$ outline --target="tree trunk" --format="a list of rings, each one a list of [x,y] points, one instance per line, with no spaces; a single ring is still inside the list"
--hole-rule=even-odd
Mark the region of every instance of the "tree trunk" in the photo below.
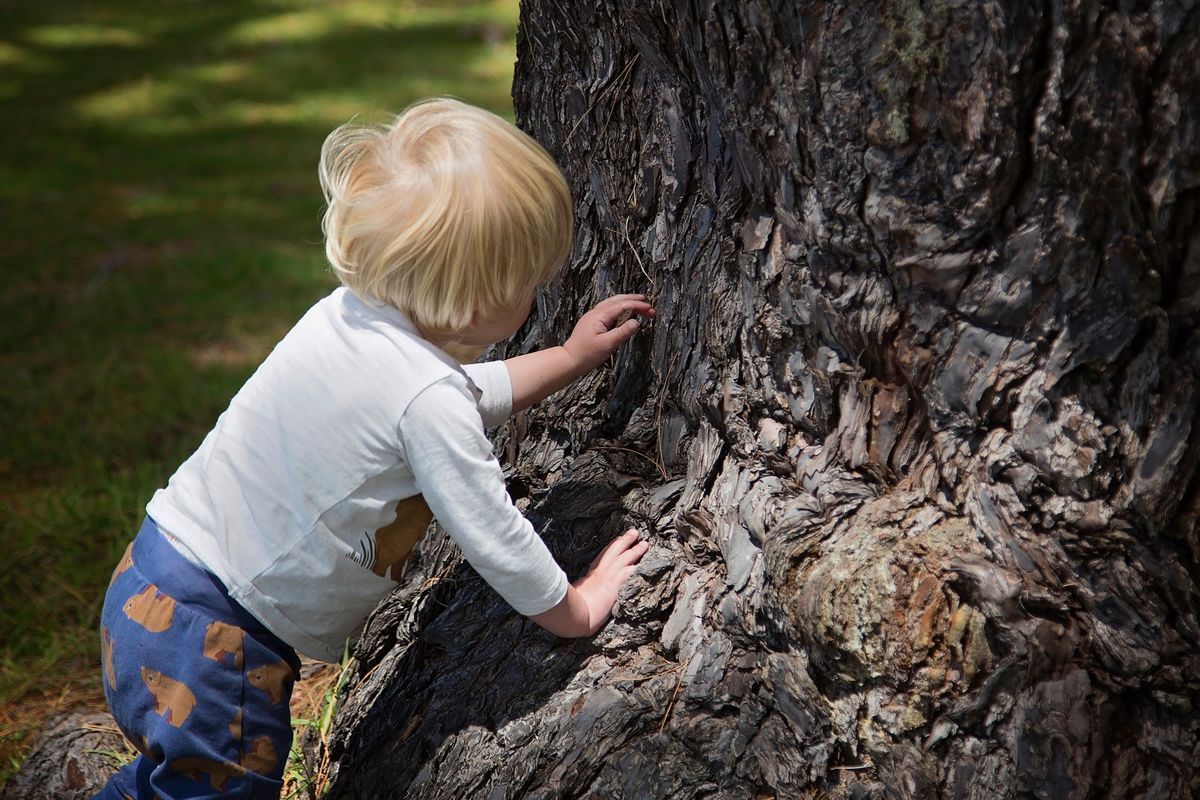
[[[18,771],[0,789],[0,800],[87,800],[104,787],[110,775],[135,757],[136,753],[119,730],[110,714],[80,709],[64,713],[48,720],[38,736],[33,749]]]
[[[653,545],[606,628],[592,640],[558,641],[506,607],[436,532],[420,547],[409,581],[370,620],[328,749],[332,797],[462,798],[835,796],[917,798],[1185,798],[1200,795],[1200,590],[1200,419],[1200,11],[1194,2],[824,2],[607,0],[583,4],[525,0],[515,94],[519,121],[560,160],[577,200],[576,253],[508,354],[563,341],[580,312],[609,292],[646,291],[660,313],[609,365],[511,423],[497,437],[516,497],[574,578],[604,542],[630,524],[649,532]]]

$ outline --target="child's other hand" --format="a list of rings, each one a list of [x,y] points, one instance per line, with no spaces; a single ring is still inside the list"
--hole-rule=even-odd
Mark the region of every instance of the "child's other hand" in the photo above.
[[[594,634],[609,618],[616,603],[619,590],[634,572],[638,563],[649,548],[649,541],[639,541],[639,532],[631,529],[615,539],[594,559],[587,574],[573,585],[588,605],[589,630],[586,635]]]
[[[585,374],[601,364],[622,344],[635,334],[641,324],[637,317],[651,317],[656,313],[643,294],[620,294],[603,300],[581,318],[563,347],[571,356],[579,375]]]
[[[592,563],[587,574],[568,588],[566,596],[552,609],[532,617],[535,622],[553,634],[565,637],[589,636],[597,632],[609,618],[621,587],[635,571],[637,564],[650,547],[648,541],[639,541],[638,531],[631,529],[611,542]]]

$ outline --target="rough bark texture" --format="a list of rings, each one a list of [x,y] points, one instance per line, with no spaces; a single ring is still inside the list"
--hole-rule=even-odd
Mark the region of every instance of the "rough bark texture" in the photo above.
[[[74,711],[49,720],[39,735],[32,752],[16,775],[12,776],[0,790],[0,800],[87,800],[103,787],[111,774],[135,755],[108,712]]]
[[[333,797],[798,797],[813,787],[863,798],[1184,798],[1200,795],[1199,438],[1197,391],[1200,336],[1200,12],[1194,2],[698,2],[523,3],[515,94],[519,120],[559,158],[577,197],[576,253],[509,354],[562,340],[581,311],[610,291],[651,293],[660,317],[608,366],[510,424],[498,437],[515,493],[569,572],[577,574],[603,542],[630,523],[647,530],[654,544],[607,629],[590,641],[557,641],[503,605],[437,533],[421,545],[409,582],[370,620],[330,746]]]

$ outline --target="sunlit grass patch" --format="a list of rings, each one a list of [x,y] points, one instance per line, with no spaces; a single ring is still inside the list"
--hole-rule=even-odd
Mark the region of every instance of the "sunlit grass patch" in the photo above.
[[[35,27],[27,30],[24,37],[26,41],[45,47],[56,48],[78,48],[102,46],[135,47],[145,44],[145,38],[138,32],[129,28],[83,23],[58,24]]]
[[[10,42],[0,41],[0,103],[21,93],[22,85],[22,77],[51,71],[54,66],[54,59],[26,47],[22,47]]]
[[[341,32],[357,29],[380,30],[393,29],[400,30],[452,24],[467,26],[482,24],[495,25],[502,31],[502,38],[513,29],[510,23],[513,4],[505,0],[499,2],[431,3],[400,2],[382,3],[371,0],[345,0],[338,3],[278,4],[280,11],[275,14],[247,20],[229,30],[223,41],[232,45],[277,44],[284,42],[314,42]]]
[[[196,129],[198,118],[209,124],[223,124],[232,118],[216,102],[224,91],[237,95],[256,74],[250,61],[223,60],[194,66],[180,68],[162,76],[143,74],[127,82],[103,88],[79,99],[74,107],[83,120],[119,124],[135,124],[141,130],[161,130],[163,126],[147,125],[153,117],[160,121],[163,116],[182,116],[182,125],[173,126],[176,132]],[[209,94],[214,91],[218,93],[210,98]]]
[[[276,14],[246,21],[232,28],[225,36],[225,41],[233,45],[274,44],[282,41],[297,42],[311,42],[341,30],[358,27],[373,29],[419,24],[418,19],[401,4],[383,4],[375,2],[341,2],[343,3],[314,5],[307,8],[283,10]],[[446,15],[447,9],[439,9],[441,17]]]
[[[513,60],[513,31],[486,14],[489,6],[461,6],[452,14],[423,11],[406,14],[421,23],[400,23],[407,15],[377,3],[331,4],[283,16],[281,24],[273,24],[274,16],[245,23],[264,32],[262,40],[235,35],[214,50],[220,59],[141,74],[94,90],[76,100],[75,109],[83,120],[155,135],[175,135],[185,131],[200,132],[221,127],[272,124],[333,125],[361,112],[364,91],[385,99],[378,107],[394,111],[423,96],[447,94],[504,111],[510,107],[509,90]],[[324,38],[312,44],[329,52],[315,63],[304,38],[319,31]]]
[[[13,43],[0,41],[0,67],[7,68],[16,68],[27,70],[48,67],[51,63],[50,58],[40,57],[27,48],[21,47]]]

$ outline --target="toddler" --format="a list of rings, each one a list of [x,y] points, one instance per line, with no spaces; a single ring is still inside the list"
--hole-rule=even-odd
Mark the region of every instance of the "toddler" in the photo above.
[[[342,285],[309,310],[247,381],[200,446],[148,503],[146,521],[114,571],[102,613],[103,685],[115,719],[142,754],[110,779],[98,798],[174,798],[222,795],[277,799],[291,739],[289,699],[299,664],[296,652],[334,662],[378,600],[394,586],[413,545],[435,515],[476,570],[512,607],[560,637],[591,635],[606,621],[621,586],[649,546],[631,529],[608,545],[583,578],[572,585],[510,499],[484,429],[551,394],[605,361],[654,311],[641,294],[609,297],[583,316],[564,345],[500,362],[459,365],[515,332],[527,317],[536,287],[552,276],[569,254],[573,224],[571,198],[560,171],[537,142],[495,115],[456,101],[439,98],[416,104],[385,127],[346,125],[332,132],[321,151],[320,176],[328,207],[323,222],[328,258]]]

